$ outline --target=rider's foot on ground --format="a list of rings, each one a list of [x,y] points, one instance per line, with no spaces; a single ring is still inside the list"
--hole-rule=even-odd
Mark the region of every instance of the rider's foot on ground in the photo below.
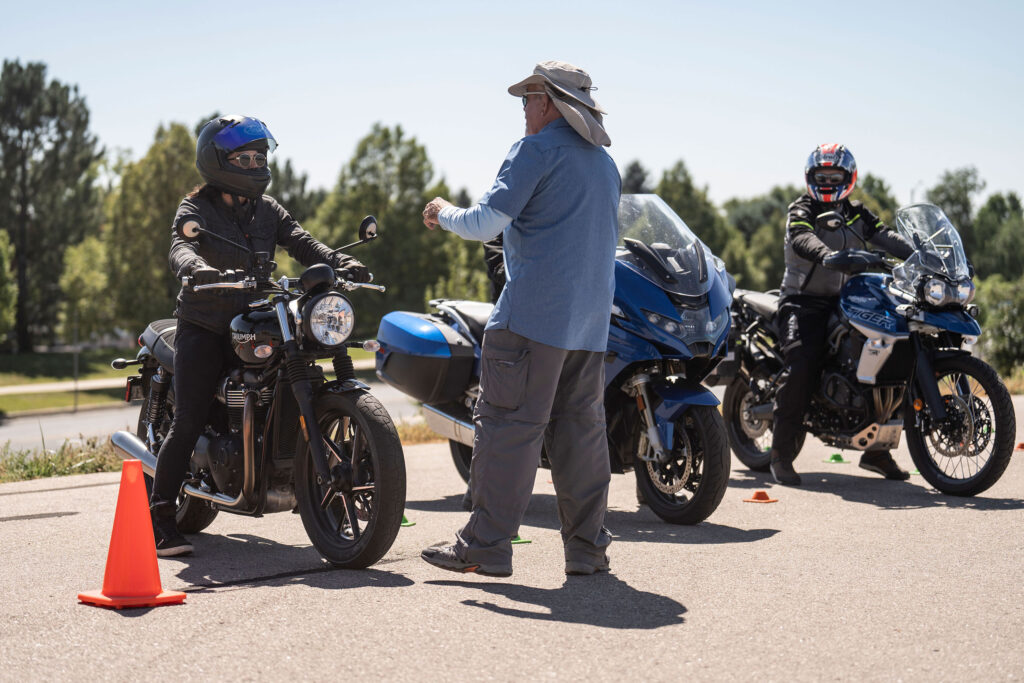
[[[867,452],[863,454],[860,459],[859,466],[863,469],[883,475],[886,479],[903,481],[909,479],[910,475],[906,470],[901,469],[892,457],[890,452],[885,451],[879,452]]]
[[[499,577],[507,577],[512,575],[512,566],[475,563],[462,560],[457,556],[454,545],[432,546],[421,552],[421,558],[428,563],[436,567],[450,571],[461,573],[474,573],[486,576]]]
[[[770,463],[770,467],[771,473],[776,482],[781,485],[792,486],[801,486],[802,480],[799,474],[795,472],[791,460],[772,456]]]
[[[601,572],[606,572],[610,570],[610,562],[607,553],[602,562],[595,564],[591,562],[577,561],[566,561],[565,566],[565,574],[574,576],[589,575]]]
[[[193,552],[193,545],[183,537],[177,529],[175,517],[175,507],[172,503],[160,502],[151,506],[151,513],[157,557],[170,557],[189,554]]]

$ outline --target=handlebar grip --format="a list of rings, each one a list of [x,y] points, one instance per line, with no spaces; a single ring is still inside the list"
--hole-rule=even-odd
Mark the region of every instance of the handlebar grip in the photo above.
[[[183,288],[190,288],[192,279],[190,276],[182,276],[181,279],[181,284]]]

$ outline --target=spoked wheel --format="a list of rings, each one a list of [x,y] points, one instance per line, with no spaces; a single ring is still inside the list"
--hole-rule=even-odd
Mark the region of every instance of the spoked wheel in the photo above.
[[[218,510],[206,501],[179,493],[176,499],[176,524],[179,532],[189,534],[199,533],[210,525],[218,514]],[[174,394],[172,388],[167,395],[163,422],[159,425],[154,425],[153,434],[155,442],[151,442],[146,418],[149,408],[149,395],[142,401],[137,427],[137,436],[153,451],[157,452],[170,427],[173,417]],[[153,480],[149,475],[144,475],[147,492],[151,497]]]
[[[769,456],[773,435],[773,420],[772,416],[762,417],[752,414],[752,410],[757,404],[754,394],[750,390],[748,382],[761,380],[748,380],[739,375],[726,390],[723,403],[723,413],[730,447],[740,461],[753,471],[765,472],[769,471]],[[796,444],[796,453],[801,450],[805,437],[804,433],[800,432]]]
[[[692,406],[674,425],[672,451],[667,462],[637,460],[635,471],[639,491],[650,508],[662,519],[673,524],[697,524],[712,514],[722,500],[729,480],[730,461],[724,425],[717,409],[706,406]],[[645,435],[640,435],[640,451],[649,458],[654,453]]]
[[[934,421],[925,411],[906,410],[904,426],[912,459],[924,478],[939,491],[952,495],[973,496],[989,488],[1001,477],[1011,458],[1016,427],[1011,397],[995,370],[981,360],[968,356],[959,356],[935,362],[938,388],[945,406],[946,418]]]
[[[298,509],[305,529],[314,546],[331,564],[346,568],[365,568],[379,560],[392,545],[400,528],[404,507],[406,488],[404,457],[398,434],[388,413],[375,397],[365,392],[323,393],[315,399],[318,424],[327,443],[329,469],[333,472],[351,472],[351,489],[335,490],[328,482],[318,483],[310,449],[301,433],[296,451],[295,486]]]

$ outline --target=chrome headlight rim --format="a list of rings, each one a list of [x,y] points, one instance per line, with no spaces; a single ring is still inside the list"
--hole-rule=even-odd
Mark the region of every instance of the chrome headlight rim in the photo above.
[[[303,307],[302,326],[305,338],[326,349],[340,349],[350,337],[354,328],[354,308],[347,298],[337,292],[327,291],[314,297]]]
[[[937,278],[930,278],[923,283],[922,288],[922,296],[925,302],[932,306],[939,307],[949,303],[949,289],[946,283]]]
[[[956,287],[955,294],[957,302],[961,305],[965,306],[973,301],[976,293],[976,289],[972,281],[968,279],[959,282]]]

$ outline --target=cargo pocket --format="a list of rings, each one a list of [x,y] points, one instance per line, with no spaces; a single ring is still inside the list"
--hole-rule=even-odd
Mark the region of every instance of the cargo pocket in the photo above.
[[[507,410],[516,410],[523,404],[526,391],[529,361],[529,348],[513,349],[487,348],[481,381],[482,399],[491,406]]]

